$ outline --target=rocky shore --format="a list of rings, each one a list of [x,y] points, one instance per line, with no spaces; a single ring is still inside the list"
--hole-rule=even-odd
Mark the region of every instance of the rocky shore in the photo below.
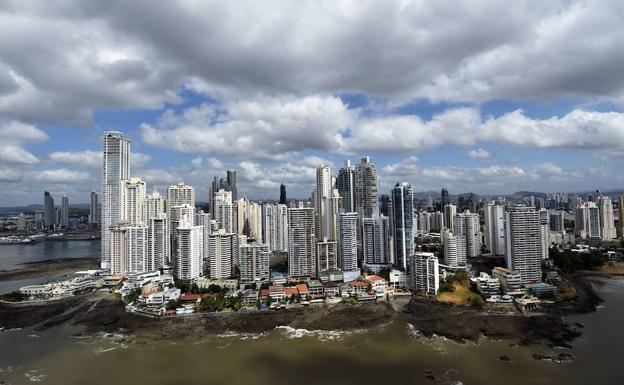
[[[404,302],[381,302],[352,305],[314,306],[303,308],[276,310],[243,310],[236,312],[205,313],[179,317],[150,317],[125,312],[123,304],[106,292],[89,293],[56,302],[27,305],[0,303],[0,325],[6,329],[32,327],[39,331],[63,324],[82,325],[85,334],[106,333],[119,333],[133,338],[156,339],[196,339],[208,335],[230,333],[258,333],[267,332],[279,326],[286,326],[311,330],[350,330],[374,328],[394,320],[411,324],[418,332],[428,337],[436,335],[459,341],[477,341],[483,336],[498,339],[506,339],[522,345],[545,344],[552,346],[568,347],[570,342],[581,335],[582,325],[568,324],[561,315],[595,310],[599,299],[583,275],[572,280],[579,294],[576,300],[546,308],[542,314],[529,315],[488,313],[477,307],[452,305],[415,297],[404,306]]]
[[[65,274],[81,270],[95,269],[99,268],[99,260],[95,258],[61,258],[20,264],[17,269],[7,270],[0,270],[0,281],[17,280],[36,278],[51,275],[56,275]]]

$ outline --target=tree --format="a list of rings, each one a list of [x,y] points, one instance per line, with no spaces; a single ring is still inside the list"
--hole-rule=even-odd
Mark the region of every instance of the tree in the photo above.
[[[26,300],[29,296],[25,295],[18,291],[14,291],[0,296],[1,299],[6,301],[13,302],[18,302]]]
[[[142,292],[138,289],[133,289],[135,290],[131,290],[123,299],[125,303],[130,304],[136,302],[141,293]]]
[[[167,302],[166,307],[165,305],[166,310],[173,310],[177,309],[180,305],[180,302],[181,301],[172,299]]]

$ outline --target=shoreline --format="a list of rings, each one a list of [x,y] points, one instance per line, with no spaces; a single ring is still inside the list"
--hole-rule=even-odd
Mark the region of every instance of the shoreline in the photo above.
[[[5,281],[19,280],[37,278],[52,275],[61,275],[71,273],[80,270],[96,269],[99,268],[99,259],[84,257],[82,258],[62,258],[22,263],[18,265],[16,269],[6,270],[0,270],[0,282]]]
[[[150,340],[195,340],[206,336],[230,333],[264,333],[281,326],[299,329],[331,331],[348,331],[375,328],[396,320],[405,322],[426,337],[440,336],[460,343],[477,342],[482,337],[509,341],[525,346],[544,344],[550,347],[570,348],[570,342],[581,336],[580,326],[566,321],[563,317],[568,315],[592,312],[601,301],[588,278],[592,275],[580,273],[568,277],[579,293],[576,299],[545,307],[542,313],[528,315],[489,313],[478,307],[441,303],[425,298],[413,297],[409,300],[402,299],[353,305],[342,304],[314,306],[303,308],[272,310],[243,310],[236,312],[204,313],[182,316],[153,318],[126,312],[124,304],[112,298],[109,293],[99,292],[87,293],[50,303],[26,304],[12,304],[0,303],[0,326],[6,329],[32,327],[36,330],[44,330],[64,324],[81,326],[85,335],[101,333],[118,333],[127,338]]]

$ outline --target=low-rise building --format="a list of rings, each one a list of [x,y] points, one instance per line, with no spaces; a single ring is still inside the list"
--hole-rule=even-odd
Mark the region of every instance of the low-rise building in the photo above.
[[[308,282],[308,284],[309,294],[314,298],[322,298],[324,294],[323,286],[321,282],[318,280],[312,280]]]
[[[401,289],[406,287],[406,282],[407,280],[405,271],[403,271],[396,269],[391,269],[389,275],[389,284],[395,289],[399,288]]]
[[[483,296],[487,297],[498,294],[500,291],[500,282],[498,278],[491,277],[490,275],[482,271],[479,276],[475,278],[473,278],[473,282],[476,282],[477,289]]]
[[[547,283],[539,282],[541,283],[526,284],[525,287],[526,293],[538,297],[543,297],[554,296],[557,292],[557,287],[553,285]]]
[[[171,288],[161,291],[152,293],[148,295],[145,299],[145,303],[149,306],[163,306],[168,302],[172,300],[176,300],[176,301],[180,298],[181,294],[181,290],[176,288]]]
[[[328,298],[332,298],[339,297],[340,295],[340,284],[339,284],[335,282],[328,282],[323,284],[324,289],[324,293]]]
[[[524,294],[524,290],[522,290],[522,278],[519,272],[511,270],[506,268],[500,267],[496,267],[492,269],[492,276],[498,279],[500,283],[502,289],[505,294],[511,295],[515,296]]]

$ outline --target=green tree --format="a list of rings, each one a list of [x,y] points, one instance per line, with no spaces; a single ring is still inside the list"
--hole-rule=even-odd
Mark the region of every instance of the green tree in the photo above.
[[[181,301],[172,299],[167,302],[166,307],[165,305],[166,310],[173,310],[177,309],[180,305],[180,302]]]
[[[128,304],[135,303],[140,295],[141,293],[142,292],[138,289],[133,289],[135,290],[131,290],[124,298],[123,296],[123,301]]]

